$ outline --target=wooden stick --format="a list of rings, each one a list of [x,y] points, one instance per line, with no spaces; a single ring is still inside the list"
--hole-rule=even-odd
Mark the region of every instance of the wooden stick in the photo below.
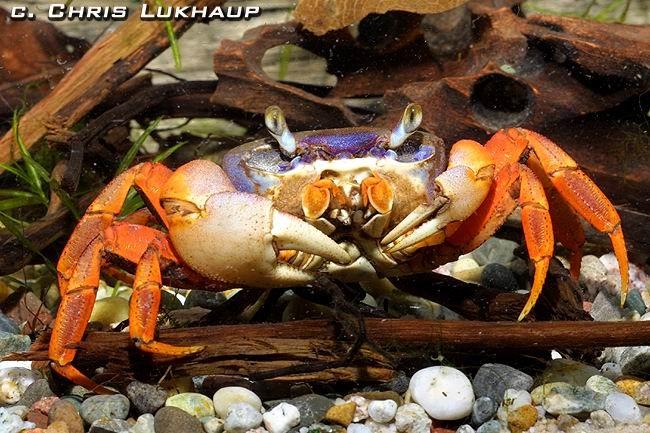
[[[134,14],[114,32],[95,44],[50,93],[22,117],[19,132],[28,149],[46,135],[68,130],[102,101],[109,97],[116,88],[135,74],[161,52],[170,45],[165,29],[165,23],[161,21],[142,21],[138,14]],[[0,162],[9,163],[18,157],[17,147],[10,130],[0,141]],[[213,7],[222,4],[225,0],[166,0],[165,6],[182,6]],[[195,22],[188,20],[171,20],[176,35],[180,35]]]

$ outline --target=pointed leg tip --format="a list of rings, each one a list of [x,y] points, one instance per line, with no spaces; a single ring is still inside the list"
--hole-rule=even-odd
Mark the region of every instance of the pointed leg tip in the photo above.
[[[51,361],[51,368],[58,374],[74,383],[74,384],[82,386],[92,392],[99,394],[116,394],[119,392],[98,384],[86,376],[70,364],[66,365],[59,365],[56,361]]]

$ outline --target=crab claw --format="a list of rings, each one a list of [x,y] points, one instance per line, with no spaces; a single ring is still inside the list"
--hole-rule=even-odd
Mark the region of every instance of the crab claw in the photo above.
[[[428,244],[444,242],[444,230],[450,223],[463,220],[470,216],[479,206],[485,198],[490,188],[494,165],[490,156],[480,144],[469,140],[461,140],[454,145],[450,154],[448,169],[436,177],[435,181],[440,192],[438,196],[431,204],[422,205],[413,210],[407,217],[382,239],[381,243],[385,245],[395,240],[395,243],[387,248],[387,253],[393,253],[404,250],[426,240]]]
[[[271,200],[250,193],[227,191],[212,195],[198,212],[180,212],[170,215],[170,236],[177,251],[186,264],[205,276],[233,284],[261,287],[272,287],[298,285],[313,282],[314,274],[294,267],[278,260],[279,251],[290,250],[316,255],[335,263],[346,264],[351,261],[349,254],[335,241],[309,224],[294,216],[273,208]]]

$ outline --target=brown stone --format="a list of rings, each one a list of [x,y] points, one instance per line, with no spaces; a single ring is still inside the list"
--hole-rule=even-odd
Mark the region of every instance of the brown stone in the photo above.
[[[525,405],[513,411],[508,414],[508,427],[512,433],[522,433],[526,431],[536,423],[538,414],[536,408],[531,405]]]
[[[346,403],[332,406],[326,413],[324,417],[324,421],[333,423],[338,424],[344,426],[348,426],[353,420],[357,405],[353,402],[348,402]]]
[[[65,423],[69,433],[84,433],[83,421],[74,405],[70,402],[66,400],[57,400],[52,406],[49,412],[48,420],[50,425],[59,422]]]

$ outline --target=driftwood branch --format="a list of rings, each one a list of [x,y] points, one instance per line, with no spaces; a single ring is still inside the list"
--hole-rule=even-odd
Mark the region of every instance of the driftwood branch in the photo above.
[[[138,15],[134,15],[115,31],[93,46],[66,76],[60,82],[50,94],[43,99],[22,117],[19,132],[28,149],[47,134],[59,135],[58,131],[66,131],[104,100],[119,86],[134,75],[161,52],[169,46],[169,39],[165,31],[164,22],[156,21],[142,21]],[[15,160],[17,147],[10,130],[0,141],[0,162],[7,163]],[[169,0],[166,6],[216,6],[222,4],[223,0]],[[184,20],[173,20],[172,24],[177,35],[181,34],[192,25],[194,21]]]
[[[538,322],[532,323],[461,321],[434,321],[366,318],[366,341],[358,355],[346,366],[334,369],[279,377],[265,380],[275,383],[356,381],[361,382],[386,382],[395,376],[395,365],[401,365],[405,358],[417,359],[435,348],[442,353],[464,350],[474,350],[515,353],[539,353],[544,350],[557,349],[591,350],[611,346],[650,345],[650,322]],[[341,341],[339,325],[321,319],[279,323],[211,326],[207,327],[165,330],[160,332],[160,341],[178,345],[205,345],[206,349],[195,357],[173,362],[174,377],[208,375],[222,377],[219,383],[245,380],[263,372],[309,363],[340,360],[352,342]],[[163,374],[170,360],[161,358],[146,358],[134,352],[128,333],[110,332],[90,332],[80,345],[75,364],[86,371],[93,371],[99,367],[104,367],[103,378],[115,382],[134,376],[154,381]],[[45,333],[32,347],[30,352],[13,354],[10,359],[46,361],[49,334]],[[414,350],[420,356],[413,356]]]

